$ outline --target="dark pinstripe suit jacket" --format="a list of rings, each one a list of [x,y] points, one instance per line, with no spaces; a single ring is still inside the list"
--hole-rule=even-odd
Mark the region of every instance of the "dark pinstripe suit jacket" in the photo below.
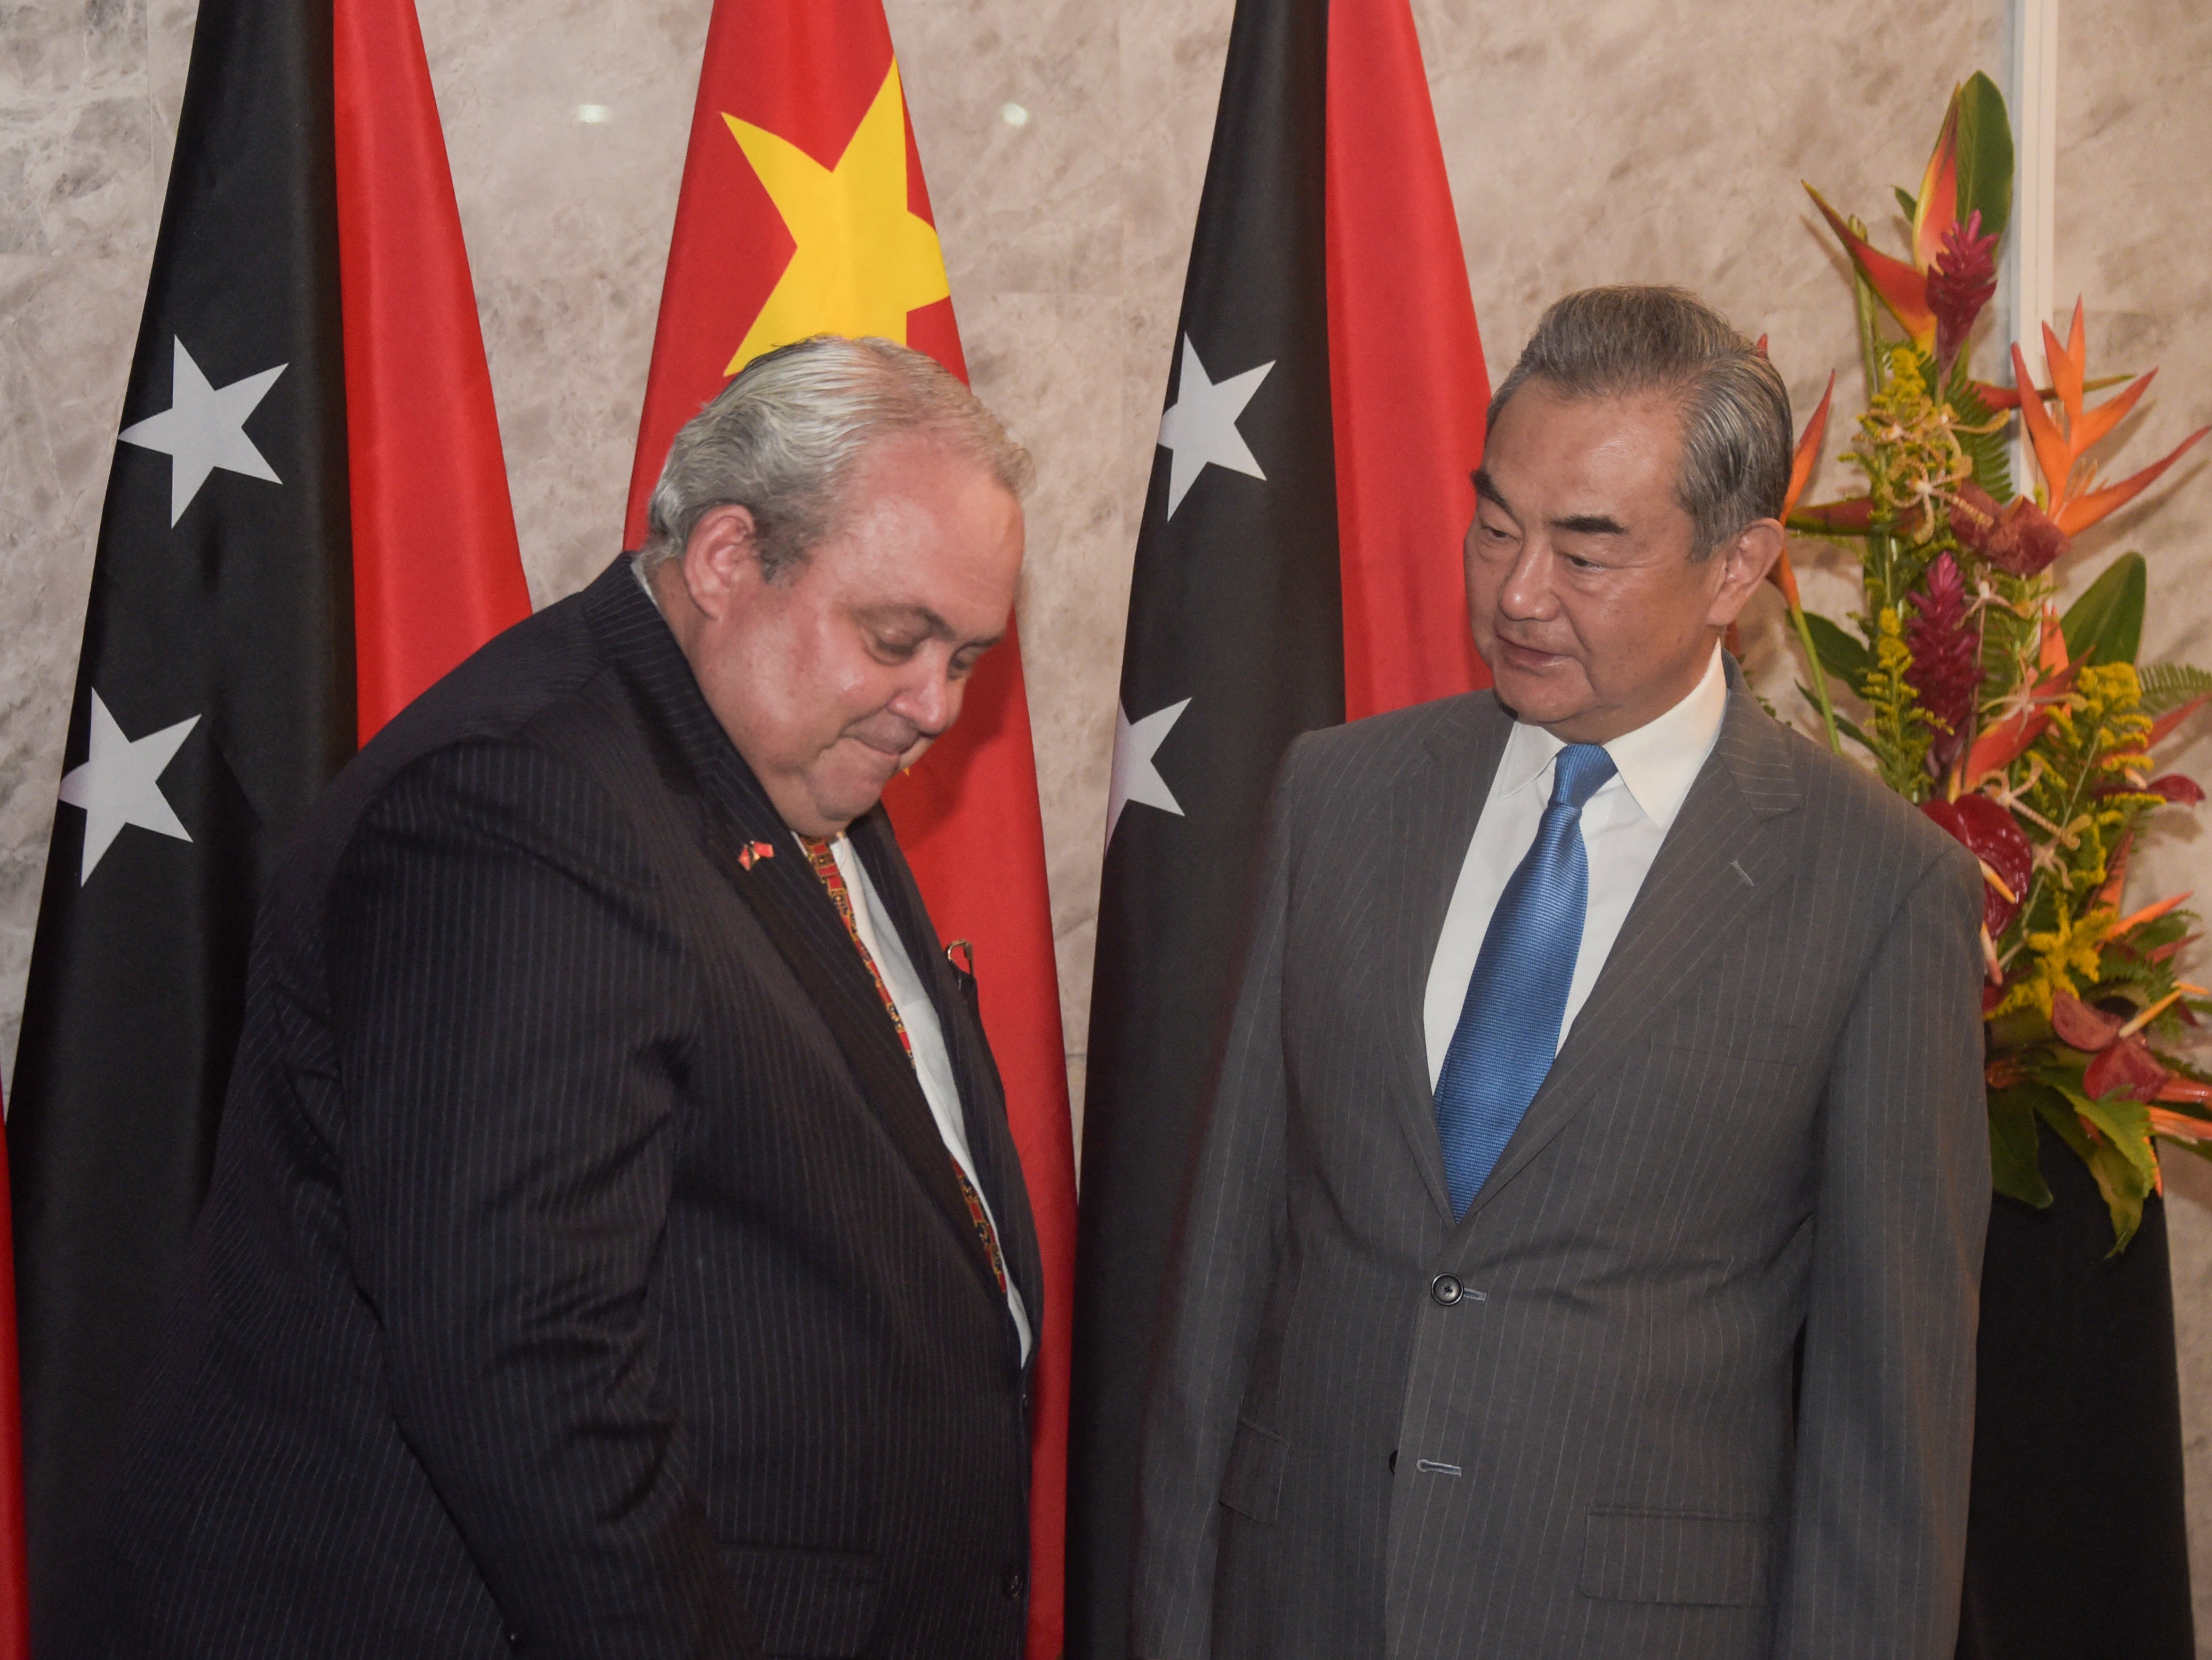
[[[295,843],[260,932],[213,1184],[155,1375],[140,1397],[46,1657],[894,1656],[973,1660],[1018,1655],[1024,1633],[1028,1440],[1019,1344],[913,1073],[842,924],[622,559],[586,591],[504,634],[402,715],[346,770]],[[853,836],[931,990],[961,1084],[970,1146],[1027,1306],[1042,1305],[1036,1243],[994,1066],[880,811]],[[778,847],[747,868],[738,853],[756,839]]]
[[[1455,879],[1510,726],[1488,692],[1427,705],[1300,739],[1279,781],[1256,919],[1215,1105],[1202,1133],[1172,1267],[1145,1433],[1135,1614],[1138,1654],[1165,1660],[1443,1660],[1445,1656],[1937,1660],[1954,1641],[1966,1505],[1978,1274],[1990,1192],[1977,1000],[1979,875],[1961,848],[1869,778],[1774,723],[1736,682],[1721,732],[1546,1083],[1463,1221],[1451,1220],[1425,1058],[1422,990]]]

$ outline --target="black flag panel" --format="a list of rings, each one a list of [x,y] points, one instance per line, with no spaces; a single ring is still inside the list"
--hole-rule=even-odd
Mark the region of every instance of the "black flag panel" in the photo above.
[[[156,1320],[202,1195],[240,1020],[239,996],[254,916],[274,860],[294,823],[354,748],[352,617],[332,142],[331,8],[288,0],[202,0],[169,184],[105,504],[7,1122],[13,1180],[28,1532],[34,1616],[68,1548],[76,1514],[149,1353]]]
[[[1192,1127],[1209,1082],[1229,994],[1247,882],[1280,757],[1296,735],[1344,719],[1343,654],[1324,270],[1324,125],[1327,14],[1322,0],[1239,0],[1176,337],[1167,402],[1136,555],[1124,657],[1088,1050],[1071,1440],[1067,1649],[1071,1660],[1121,1660],[1126,1654],[1137,1429],[1151,1328]]]

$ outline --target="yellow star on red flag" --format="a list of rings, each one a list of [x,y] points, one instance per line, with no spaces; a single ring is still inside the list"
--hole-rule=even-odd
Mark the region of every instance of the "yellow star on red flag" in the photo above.
[[[723,373],[732,374],[763,351],[819,333],[879,337],[906,344],[908,313],[947,298],[949,289],[937,232],[908,208],[906,120],[899,73],[895,61],[834,167],[827,168],[781,136],[725,113],[723,119],[772,200],[798,247]]]

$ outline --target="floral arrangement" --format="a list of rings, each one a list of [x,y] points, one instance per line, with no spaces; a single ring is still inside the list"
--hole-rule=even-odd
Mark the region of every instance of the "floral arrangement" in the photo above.
[[[1975,380],[1969,363],[1976,325],[1996,289],[1996,255],[2010,210],[2014,147],[2001,94],[1979,73],[1955,90],[1917,194],[1896,193],[1911,232],[1909,259],[1876,249],[1866,226],[1806,186],[1850,258],[1867,401],[1846,462],[1864,477],[1864,492],[1847,500],[1799,506],[1826,433],[1835,378],[1799,442],[1786,514],[1789,525],[1856,551],[1863,606],[1842,623],[1805,610],[1786,551],[1773,573],[1807,660],[1803,692],[1838,754],[1853,750],[1978,857],[1983,872],[1988,1105],[1996,1189],[2038,1207],[2052,1200],[2039,1169],[2039,1127],[2054,1133],[2092,1171],[2112,1213],[2118,1251],[2136,1231],[2146,1197],[2160,1186],[2158,1139],[2212,1154],[2212,1079],[2173,1053],[2212,995],[2181,976],[2180,957],[2197,938],[2181,894],[2130,908],[2124,896],[2130,854],[2156,815],[2204,799],[2194,781],[2156,769],[2154,751],[2212,695],[2212,672],[2186,665],[2137,663],[2148,577],[2140,553],[2121,553],[2062,614],[2051,569],[2081,532],[2136,497],[2205,435],[2201,429],[2162,459],[2118,483],[2101,483],[2091,453],[2138,404],[2154,370],[2096,404],[2089,397],[2127,379],[2090,380],[2081,307],[2064,342],[2045,326],[2039,386],[2021,344],[2010,346],[2011,387]],[[2008,429],[2016,411],[2039,480],[2015,493],[2008,467]],[[1838,707],[1836,688],[1854,695],[1858,719]]]

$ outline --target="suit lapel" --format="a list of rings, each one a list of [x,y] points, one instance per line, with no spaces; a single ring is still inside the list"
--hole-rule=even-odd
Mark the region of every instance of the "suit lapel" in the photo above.
[[[1729,665],[1730,693],[1721,733],[1649,872],[1601,971],[1553,1067],[1462,1224],[1462,1228],[1575,1115],[1657,1014],[1699,980],[1705,963],[1738,934],[1749,916],[1779,889],[1790,864],[1790,836],[1781,819],[1802,802],[1786,731],[1760,708]]]
[[[1449,1228],[1452,1218],[1428,1069],[1425,1006],[1428,978],[1449,903],[1513,722],[1486,691],[1461,700],[1451,718],[1427,739],[1425,761],[1402,777],[1389,794],[1377,847],[1384,918],[1382,939],[1391,942],[1382,1002],[1388,1025],[1386,1041],[1394,1069],[1389,1096],[1432,1201]]]
[[[841,918],[791,832],[707,705],[673,636],[630,572],[625,557],[594,582],[586,596],[586,611],[608,655],[640,697],[648,743],[672,790],[694,801],[703,847],[760,922],[844,1055],[868,1105],[957,1235],[961,1249],[995,1297],[996,1281],[960,1193],[951,1157],[888,1013]]]

